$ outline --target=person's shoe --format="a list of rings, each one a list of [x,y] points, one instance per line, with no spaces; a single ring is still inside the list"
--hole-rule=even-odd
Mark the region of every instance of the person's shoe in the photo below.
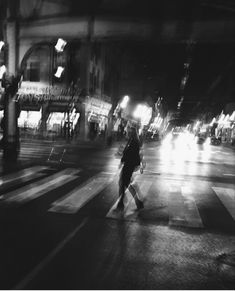
[[[140,200],[138,200],[136,204],[138,210],[145,208],[144,207],[144,203]]]
[[[117,205],[117,209],[119,210],[123,210],[124,208],[124,203],[119,201]]]

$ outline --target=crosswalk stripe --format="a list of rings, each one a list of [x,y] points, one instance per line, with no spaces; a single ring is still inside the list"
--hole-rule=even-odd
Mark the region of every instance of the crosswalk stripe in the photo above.
[[[43,179],[37,182],[33,183],[30,184],[8,193],[4,196],[4,202],[9,203],[13,202],[14,203],[24,204],[25,203],[41,196],[54,189],[58,188],[63,185],[73,180],[77,179],[77,178],[76,174],[80,172],[80,170],[76,169],[70,169],[68,168],[50,176]]]
[[[121,219],[129,217],[131,217],[134,219],[137,214],[136,211],[136,207],[134,199],[128,189],[125,194],[124,203],[125,206],[123,212],[117,211],[117,206],[119,199],[119,197],[114,204],[110,209],[106,216],[106,217],[111,218]],[[153,183],[152,181],[139,181],[139,179],[136,183],[141,186],[139,186],[140,190],[141,199],[144,199],[148,194],[149,190],[151,187]]]
[[[195,228],[204,228],[201,218],[194,200],[192,196],[192,191],[190,187],[188,186],[181,186],[177,184],[169,186],[169,190],[170,194],[168,198],[169,223],[170,226],[183,226]]]
[[[231,215],[235,221],[235,189],[231,188],[216,187],[212,187],[213,190],[219,198],[225,207]]]
[[[193,227],[203,228],[204,227],[199,213],[198,209],[194,200],[192,196],[192,188],[187,186],[183,186],[182,188],[181,186],[181,191],[182,195],[184,198],[185,213],[186,219],[188,223],[188,226]]]
[[[21,179],[31,175],[37,172],[44,170],[49,168],[46,166],[34,166],[29,168],[28,168],[9,174],[6,175],[1,177],[0,180],[0,186],[3,186],[5,184],[10,183],[16,180],[17,179]]]
[[[179,196],[180,188],[179,186],[170,184],[169,187],[169,194],[167,204],[168,202],[169,220],[169,225],[186,225],[186,223],[184,213],[184,208],[183,204],[184,202],[183,198],[180,194]]]
[[[99,193],[110,184],[113,180],[113,176],[107,175],[109,176],[102,174],[104,173],[101,173],[93,177],[81,185],[77,187],[71,191],[64,197],[52,203],[52,207],[47,211],[65,213],[69,214],[73,214],[75,213],[83,206],[95,196]]]
[[[19,155],[19,158],[24,157],[28,157],[29,159],[35,157],[48,156],[49,153],[40,153],[34,152],[36,153],[23,153]]]
[[[14,185],[20,182],[20,181],[23,182],[30,180],[28,179],[33,179],[42,176],[43,174],[37,172],[44,170],[49,168],[45,166],[32,166],[34,167],[27,168],[14,173],[9,174],[1,177],[0,180],[0,190],[1,190],[9,185]]]
[[[20,151],[20,155],[24,155],[25,153],[25,155],[36,154],[46,154],[51,151],[47,151],[33,150],[27,149],[27,152],[26,150],[21,152]]]

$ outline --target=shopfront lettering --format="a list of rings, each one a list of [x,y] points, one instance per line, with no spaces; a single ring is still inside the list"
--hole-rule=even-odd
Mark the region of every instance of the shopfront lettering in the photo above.
[[[24,102],[24,101],[35,102],[40,102],[53,101],[57,101],[74,102],[78,102],[79,98],[79,96],[72,96],[74,97],[61,95],[43,94],[18,94],[18,100]]]
[[[81,91],[79,88],[75,88],[71,86],[70,87],[58,86],[53,86],[46,84],[34,82],[22,82],[21,86],[18,90],[18,94],[20,95],[25,94],[39,94],[43,95],[43,94],[47,95],[64,96],[73,96],[80,95]]]

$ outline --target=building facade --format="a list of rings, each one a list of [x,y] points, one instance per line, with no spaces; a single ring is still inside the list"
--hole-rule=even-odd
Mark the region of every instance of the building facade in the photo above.
[[[46,136],[51,133],[63,137],[74,137],[83,139],[94,138],[99,135],[106,136],[112,122],[112,112],[113,104],[118,97],[117,85],[118,79],[118,67],[117,50],[101,40],[93,38],[93,20],[91,16],[70,18],[71,8],[62,1],[53,2],[49,1],[39,1],[19,0],[17,12],[14,4],[14,13],[8,6],[8,13],[5,28],[5,39],[8,63],[6,64],[10,74],[16,73],[19,67],[22,75],[22,80],[17,95],[17,99],[19,110],[19,124],[22,134],[31,133]],[[55,49],[58,38],[65,40],[66,44],[63,49],[59,51]]]

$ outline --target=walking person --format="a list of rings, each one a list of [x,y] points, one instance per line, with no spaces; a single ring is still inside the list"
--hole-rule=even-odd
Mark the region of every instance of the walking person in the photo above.
[[[122,158],[121,157],[120,168],[122,165],[122,169],[120,173],[119,182],[119,201],[117,207],[117,209],[122,210],[124,209],[124,198],[126,189],[128,188],[134,199],[138,210],[144,207],[143,203],[138,196],[138,194],[134,187],[131,183],[133,172],[139,169],[141,163],[140,150],[141,143],[138,135],[137,130],[135,127],[131,127],[130,137],[124,150]]]

